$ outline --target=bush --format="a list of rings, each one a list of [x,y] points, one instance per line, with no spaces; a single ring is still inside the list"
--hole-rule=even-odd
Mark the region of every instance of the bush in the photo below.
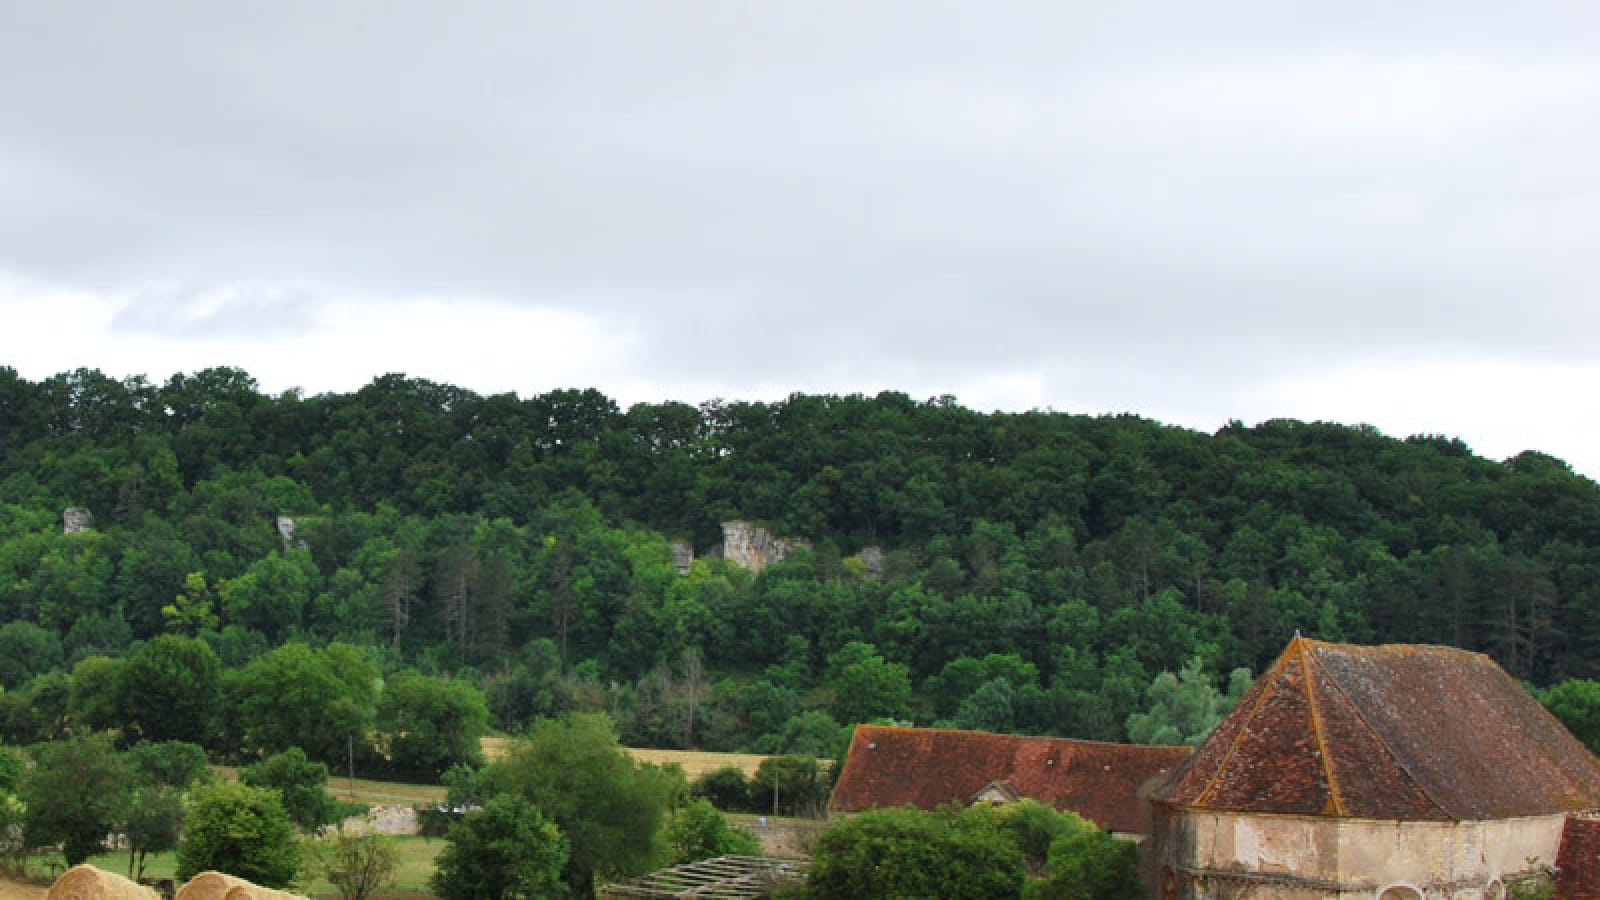
[[[196,782],[207,781],[213,778],[204,749],[196,744],[178,741],[169,741],[159,743],[141,742],[130,748],[126,755],[136,781],[143,785],[164,786],[185,790]]]
[[[705,799],[695,799],[676,811],[668,826],[669,840],[672,852],[671,864],[676,865],[727,855],[759,856],[764,854],[759,840],[747,831],[730,827],[726,817]]]
[[[1016,900],[1023,887],[1023,863],[1019,850],[984,817],[904,808],[871,810],[832,826],[818,839],[807,875],[807,893],[816,900],[876,900],[880,898],[959,897],[968,900]]]
[[[481,741],[487,725],[488,713],[483,693],[465,680],[435,678],[409,672],[394,676],[385,686],[376,714],[376,729],[381,747],[393,771],[404,776],[434,779],[454,765],[482,765]]]
[[[294,747],[240,771],[240,780],[248,785],[276,790],[280,793],[284,807],[293,822],[304,830],[311,831],[337,820],[337,812],[334,800],[326,790],[329,775],[327,765],[310,761],[301,749]]]
[[[693,796],[707,800],[718,809],[725,811],[743,811],[750,808],[750,781],[742,769],[734,766],[727,766],[704,774],[694,782],[691,791]]]
[[[819,817],[824,810],[830,788],[829,781],[816,758],[790,755],[770,758],[763,760],[750,784],[749,808],[754,811],[771,812],[776,815]]]
[[[1138,846],[1132,842],[1119,840],[1092,824],[1071,813],[1062,814],[1071,824],[1067,831],[1054,839],[1050,846],[1043,879],[1028,884],[1025,900],[1076,900],[1087,897],[1103,900],[1136,900],[1143,896],[1143,888],[1138,876]]]
[[[292,882],[298,873],[300,859],[295,843],[292,823],[277,791],[238,783],[217,782],[195,788],[187,799],[185,831],[177,853],[177,877],[184,881],[205,870],[223,871],[268,887],[281,888]]]
[[[568,843],[554,824],[545,820],[536,807],[526,801],[510,795],[497,795],[450,829],[448,843],[437,859],[437,869],[429,885],[442,900],[506,900],[559,895],[562,889],[561,875],[568,859]]]
[[[343,900],[363,900],[388,882],[399,861],[399,849],[394,837],[375,833],[353,834],[341,829],[329,837],[307,844],[306,859],[308,870],[325,878]]]

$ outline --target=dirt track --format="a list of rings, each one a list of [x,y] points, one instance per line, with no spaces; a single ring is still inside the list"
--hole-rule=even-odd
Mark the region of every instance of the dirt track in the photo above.
[[[21,883],[0,879],[0,900],[41,900],[47,894],[48,890],[46,886],[25,883]]]

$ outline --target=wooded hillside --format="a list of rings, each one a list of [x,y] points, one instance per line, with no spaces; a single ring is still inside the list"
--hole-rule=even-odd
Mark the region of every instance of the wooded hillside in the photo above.
[[[0,624],[0,686],[28,698],[48,689],[48,674],[170,631],[201,636],[232,669],[287,641],[365,645],[382,670],[462,675],[485,688],[492,711],[507,728],[562,709],[608,708],[632,744],[824,753],[836,746],[839,724],[880,717],[1118,740],[1154,674],[1199,656],[1213,674],[1269,661],[1296,630],[1325,640],[1438,642],[1489,652],[1514,674],[1540,684],[1600,674],[1600,488],[1537,451],[1495,463],[1448,437],[1389,438],[1368,427],[1276,421],[1204,434],[1131,416],[977,413],[948,398],[793,396],[779,403],[640,404],[624,410],[595,390],[484,396],[456,387],[389,374],[350,394],[263,394],[248,373],[223,367],[152,382],[80,370],[34,383],[0,367]],[[728,519],[752,519],[813,546],[757,575],[705,557]],[[673,568],[668,540],[690,540],[701,557],[685,578]],[[62,510],[75,505],[93,512],[92,530],[63,535]],[[880,574],[856,556],[867,545],[886,551]],[[296,520],[290,542],[274,527],[280,514]]]

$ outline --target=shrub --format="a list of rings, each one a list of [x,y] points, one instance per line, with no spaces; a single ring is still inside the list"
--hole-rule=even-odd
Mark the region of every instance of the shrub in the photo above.
[[[284,807],[293,822],[305,831],[312,831],[321,826],[336,821],[337,810],[333,799],[326,790],[329,775],[327,765],[310,761],[301,749],[292,747],[257,764],[240,770],[240,779],[244,784],[277,790],[281,796]]]
[[[269,887],[280,888],[292,882],[297,875],[300,861],[289,816],[275,790],[238,783],[219,782],[194,788],[187,801],[185,831],[177,853],[177,877],[184,881],[205,870],[222,871]]]
[[[960,897],[966,900],[1016,900],[1023,886],[1023,865],[1020,851],[984,817],[932,813],[907,807],[868,811],[830,827],[818,840],[808,872],[807,891],[816,900],[875,900],[892,897]]]
[[[307,869],[327,879],[342,900],[363,900],[388,882],[399,860],[399,847],[393,837],[375,833],[353,834],[341,829],[325,839],[308,843],[306,855]]]
[[[705,799],[718,809],[726,811],[742,811],[750,808],[750,781],[742,769],[734,766],[727,766],[704,774],[695,781],[691,789],[693,796]]]
[[[705,799],[695,799],[675,812],[668,826],[669,840],[672,852],[671,864],[676,865],[726,855],[763,856],[760,841],[747,831],[730,827],[726,817]]]
[[[431,886],[442,900],[501,900],[559,895],[562,887],[561,876],[568,854],[568,843],[554,824],[547,821],[531,803],[510,795],[497,795],[450,829],[447,845],[439,855]]]

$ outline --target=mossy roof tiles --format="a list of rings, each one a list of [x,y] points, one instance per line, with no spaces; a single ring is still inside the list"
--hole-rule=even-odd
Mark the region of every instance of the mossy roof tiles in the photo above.
[[[1205,809],[1381,819],[1482,820],[1575,811],[1600,806],[1600,763],[1489,657],[1451,648],[1409,645],[1362,647],[1297,638],[1181,769],[1153,793],[1158,802]]]
[[[877,807],[913,806],[931,810],[950,803],[966,804],[992,783],[1003,782],[1020,795],[1063,810],[1070,810],[1113,831],[1139,833],[1145,829],[1138,790],[1146,781],[1174,770],[1189,752],[1187,747],[1153,747],[943,729],[925,729],[864,725],[858,727],[829,805],[830,811],[858,812]]]

